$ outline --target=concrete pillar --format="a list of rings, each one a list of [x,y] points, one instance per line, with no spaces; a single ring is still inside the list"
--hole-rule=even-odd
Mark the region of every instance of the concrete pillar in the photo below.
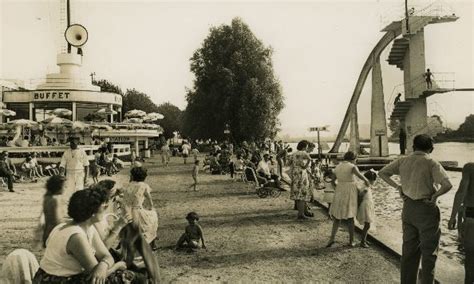
[[[113,121],[113,116],[115,115],[111,114],[110,117],[110,123],[113,123],[114,119]],[[113,105],[111,104],[109,104],[109,108],[112,112],[113,110]]]
[[[371,109],[371,121],[370,132],[371,130],[370,156],[389,156],[388,148],[388,144],[387,129],[385,108],[383,88],[382,72],[381,71],[380,58],[377,58],[374,65],[372,69],[372,86]]]
[[[34,103],[30,102],[29,105],[29,120],[33,120],[33,119],[34,115],[33,117],[34,107]]]
[[[134,148],[135,148],[134,150],[136,154],[136,157],[139,157],[140,153],[139,144],[138,136],[136,139],[135,137],[135,143]]]
[[[144,145],[144,149],[145,149],[144,153],[144,157],[146,158],[150,158],[151,156],[151,151],[147,148],[149,148],[149,142],[148,138],[145,138]]]
[[[358,119],[357,108],[355,108],[351,113],[350,135],[350,143],[349,150],[355,152],[353,153],[359,154],[360,152],[360,143],[359,134]]]
[[[76,106],[77,108],[76,102],[72,102],[72,121],[76,121],[77,119],[77,115]]]
[[[416,135],[428,133],[427,112],[426,98],[419,98],[421,99],[414,100],[410,109],[407,114],[405,118],[405,124],[407,135],[407,153],[411,153],[413,151],[412,147],[413,143],[413,139]]]
[[[411,102],[411,106],[410,109],[403,120],[404,122],[407,135],[407,153],[412,152],[413,139],[416,135],[428,132],[427,121],[427,108],[426,99],[420,97],[426,88],[426,84],[423,75],[426,70],[425,59],[424,30],[420,29],[416,34],[409,36],[409,47],[404,59],[404,73],[405,95],[405,99]]]
[[[426,88],[425,80],[423,75],[426,70],[425,65],[425,55],[424,34],[424,30],[420,29],[416,34],[409,37],[409,42],[408,51],[406,52],[403,64],[404,75],[405,93],[405,99],[418,98]]]

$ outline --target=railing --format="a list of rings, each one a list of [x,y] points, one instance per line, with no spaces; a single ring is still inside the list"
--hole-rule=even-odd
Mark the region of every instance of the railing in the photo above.
[[[410,16],[429,17],[427,16],[438,17],[442,17],[454,15],[454,10],[451,6],[446,3],[442,1],[434,1],[428,5],[415,4],[415,5],[409,4],[409,12]],[[390,3],[379,4],[381,5],[380,9],[384,12],[380,12],[380,25],[381,29],[385,28],[389,24],[394,21],[400,21],[405,19],[405,10],[404,5],[396,3],[396,4],[388,2]],[[418,21],[422,21],[422,18],[415,19],[412,22],[415,26]]]
[[[57,163],[61,160],[62,154],[70,147],[66,146],[33,146],[31,147],[0,147],[0,152],[4,151],[8,152],[10,158],[14,164],[18,164],[24,161],[27,155],[34,152],[38,154],[37,161],[44,163]],[[113,154],[121,157],[131,155],[131,149],[129,144],[114,144],[112,148]],[[79,145],[78,147],[84,150],[88,156],[89,160],[94,160],[94,155],[99,149],[101,145]]]
[[[395,107],[393,103],[395,98],[398,93],[405,93],[405,86],[408,84],[412,84],[412,90],[419,90],[421,86],[426,85],[426,81],[424,75],[420,75],[410,81],[403,83],[397,85],[393,88],[388,100],[386,103],[386,114],[388,118]],[[432,89],[455,89],[455,72],[433,72],[433,77],[432,82],[433,84]]]

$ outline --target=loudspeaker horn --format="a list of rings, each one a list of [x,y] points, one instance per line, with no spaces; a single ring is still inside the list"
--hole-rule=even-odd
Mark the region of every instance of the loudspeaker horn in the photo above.
[[[79,24],[74,24],[72,25],[71,25],[66,29],[65,34],[66,41],[70,44],[75,47],[80,47],[84,45],[87,42],[88,38],[88,34],[87,29],[83,26]]]

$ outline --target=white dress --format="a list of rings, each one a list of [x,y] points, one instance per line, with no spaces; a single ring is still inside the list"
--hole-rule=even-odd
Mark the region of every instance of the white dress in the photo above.
[[[139,226],[147,242],[149,243],[154,240],[157,236],[158,222],[158,217],[156,211],[152,209],[150,210],[143,208],[143,203],[145,199],[145,193],[152,191],[149,185],[143,182],[131,182],[124,190],[122,201],[122,204],[127,212],[130,212],[134,223]]]
[[[365,194],[361,203],[359,206],[357,214],[357,221],[362,225],[365,223],[373,223],[375,220],[375,213],[373,200],[371,188],[369,187],[362,190],[367,190],[367,193]]]
[[[337,179],[337,184],[335,190],[334,199],[330,209],[330,215],[337,219],[344,219],[355,218],[357,214],[358,208],[357,197],[358,199],[358,191],[356,183],[354,179],[353,170],[356,166],[349,162],[345,161],[336,166],[334,172]]]

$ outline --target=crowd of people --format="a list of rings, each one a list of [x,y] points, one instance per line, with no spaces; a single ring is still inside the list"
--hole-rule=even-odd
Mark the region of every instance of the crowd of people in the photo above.
[[[299,142],[295,152],[281,142],[253,143],[243,143],[234,149],[232,144],[225,142],[221,145],[213,143],[210,151],[204,162],[204,168],[209,170],[212,174],[230,174],[231,176],[247,167],[253,168],[264,183],[268,180],[276,180],[276,186],[280,187],[280,181],[286,182],[291,186],[290,198],[295,201],[295,208],[298,212],[297,219],[304,220],[313,216],[307,204],[315,199],[315,186],[323,184],[319,189],[323,188],[326,193],[320,201],[327,202],[329,206],[329,214],[334,224],[326,247],[335,245],[335,237],[342,221],[347,224],[349,236],[348,246],[355,247],[355,220],[363,227],[360,246],[364,248],[370,247],[367,238],[368,232],[375,220],[375,213],[372,192],[375,181],[379,178],[397,190],[403,200],[402,220],[403,234],[403,243],[401,265],[401,283],[415,283],[418,279],[423,283],[433,283],[435,267],[441,234],[439,209],[437,205],[438,198],[446,193],[453,187],[446,172],[440,164],[428,155],[434,150],[434,141],[427,135],[417,135],[413,142],[413,153],[395,160],[378,172],[371,170],[361,173],[356,165],[357,155],[352,152],[345,153],[342,162],[336,162],[335,169],[322,168],[320,162],[311,158],[315,145],[305,140]],[[452,215],[448,227],[450,229],[461,228],[459,234],[465,253],[466,283],[474,283],[474,242],[472,236],[473,230],[474,181],[474,170],[473,163],[467,163],[463,169],[462,180],[454,202]],[[392,179],[392,175],[400,175],[399,183]]]
[[[333,169],[322,166],[321,162],[310,157],[316,145],[306,140],[298,142],[295,151],[283,142],[243,143],[237,147],[226,141],[222,144],[212,143],[210,152],[204,160],[203,167],[213,174],[246,175],[246,168],[255,171],[260,182],[266,184],[271,181],[275,187],[285,191],[284,183],[290,188],[290,199],[294,201],[298,221],[313,217],[309,203],[317,198],[316,192],[330,192],[320,200],[329,204],[329,213],[333,226],[326,247],[335,246],[337,233],[342,222],[348,225],[348,247],[355,247],[355,221],[363,227],[360,246],[367,249],[370,245],[367,239],[368,232],[375,220],[374,203],[372,196],[373,185],[379,178],[398,191],[403,201],[402,219],[403,231],[403,241],[401,265],[401,283],[433,283],[436,260],[441,235],[440,216],[437,199],[453,187],[442,165],[428,155],[434,150],[433,140],[428,135],[417,135],[413,142],[413,153],[395,160],[379,171],[370,170],[363,173],[357,168],[357,155],[350,151],[344,154],[343,160],[336,162]],[[47,180],[43,204],[43,220],[40,227],[40,242],[46,249],[35,276],[35,283],[87,283],[92,279],[93,283],[132,283],[145,279],[157,282],[160,276],[158,264],[153,252],[157,247],[158,217],[150,193],[152,188],[146,183],[147,171],[139,164],[132,165],[129,184],[122,188],[116,188],[115,181],[108,179],[94,182],[90,187],[86,186],[88,168],[109,156],[114,161],[106,146],[102,147],[94,162],[90,163],[82,149],[77,148],[77,139],[71,139],[69,150],[65,152],[59,166],[59,175],[55,173]],[[474,259],[474,210],[474,163],[464,165],[461,184],[455,198],[451,217],[448,225],[449,229],[460,228],[460,237],[465,250],[466,283],[473,283]],[[177,242],[176,249],[195,250],[200,247],[206,248],[203,230],[198,223],[199,215],[195,212],[191,212],[185,217],[189,224]],[[198,190],[200,165],[197,146],[184,140],[180,150],[184,165],[193,158],[191,189]],[[161,148],[163,166],[168,166],[171,153],[169,144],[165,143]],[[1,153],[0,173],[9,164]],[[400,175],[400,181],[392,179],[392,175]]]

